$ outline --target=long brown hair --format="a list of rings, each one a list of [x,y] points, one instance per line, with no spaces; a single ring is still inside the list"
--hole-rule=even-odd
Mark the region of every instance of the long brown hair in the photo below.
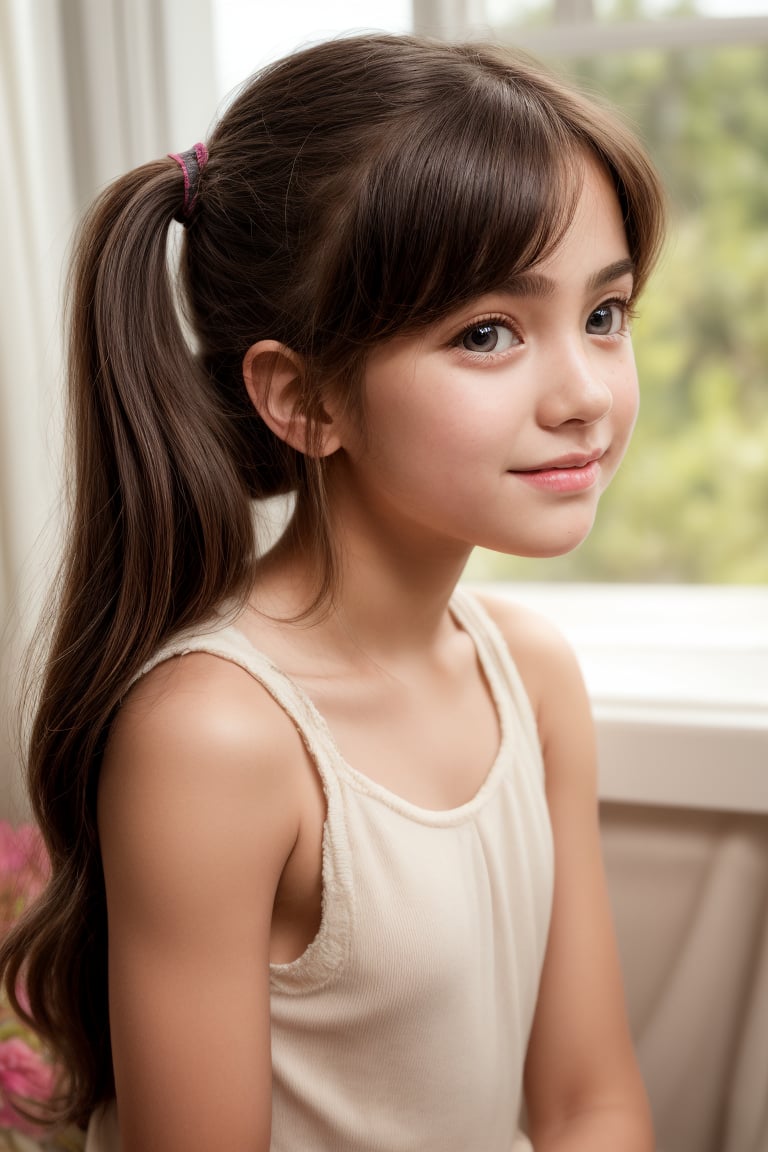
[[[254,502],[277,493],[295,493],[295,528],[317,559],[318,603],[334,589],[334,559],[323,496],[322,460],[297,454],[272,435],[248,401],[242,377],[243,355],[256,340],[272,337],[297,351],[305,367],[298,404],[317,430],[325,389],[332,388],[364,419],[360,385],[366,351],[374,344],[431,322],[539,262],[557,243],[573,214],[586,154],[598,159],[614,181],[640,288],[657,255],[662,229],[662,197],[654,171],[635,139],[613,116],[560,83],[527,59],[476,45],[454,46],[384,35],[343,38],[308,49],[264,70],[244,86],[215,129],[182,246],[179,275],[169,273],[169,235],[183,198],[183,173],[172,158],[151,163],[120,178],[98,199],[81,227],[71,275],[68,318],[72,480],[71,509],[52,637],[28,750],[28,788],[52,860],[52,877],[46,893],[0,948],[0,963],[11,998],[22,975],[28,991],[32,1022],[68,1070],[58,1115],[84,1124],[95,1105],[114,1094],[107,1000],[106,909],[95,813],[99,765],[112,718],[138,669],[174,631],[205,621],[222,600],[246,596],[254,576]]]

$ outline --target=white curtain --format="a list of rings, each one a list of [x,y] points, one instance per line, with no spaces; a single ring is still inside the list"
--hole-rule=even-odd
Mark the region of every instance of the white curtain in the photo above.
[[[768,1152],[768,816],[610,805],[603,805],[601,821],[605,856],[634,1036],[654,1112],[659,1152]]]
[[[119,173],[166,152],[183,150],[205,136],[216,111],[211,0],[0,0],[0,386],[0,777],[0,814],[19,816],[21,802],[11,720],[21,652],[28,641],[45,587],[56,559],[62,449],[62,371],[61,298],[62,274],[72,234],[80,213],[101,187]]]

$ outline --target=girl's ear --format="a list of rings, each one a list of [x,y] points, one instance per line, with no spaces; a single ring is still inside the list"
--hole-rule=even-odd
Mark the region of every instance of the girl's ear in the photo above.
[[[314,442],[310,445],[307,413],[300,401],[302,393],[301,381],[304,373],[303,359],[291,349],[274,340],[261,340],[250,347],[243,360],[243,377],[250,399],[261,417],[277,437],[299,452],[316,456],[328,456],[340,448],[340,438],[331,418],[321,406]]]

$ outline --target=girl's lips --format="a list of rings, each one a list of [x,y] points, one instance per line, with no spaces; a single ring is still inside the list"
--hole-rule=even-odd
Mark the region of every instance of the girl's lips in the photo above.
[[[597,482],[600,472],[600,460],[594,459],[580,465],[550,467],[538,470],[516,471],[511,473],[533,487],[553,492],[569,493],[587,490]]]

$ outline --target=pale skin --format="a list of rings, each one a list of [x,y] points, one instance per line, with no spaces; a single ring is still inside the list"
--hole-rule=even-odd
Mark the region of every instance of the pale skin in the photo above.
[[[555,556],[581,542],[590,529],[599,497],[623,455],[636,415],[637,384],[624,304],[632,296],[632,274],[618,202],[603,173],[589,165],[576,217],[560,246],[536,270],[540,278],[471,302],[433,329],[373,350],[365,377],[365,432],[328,399],[325,437],[333,527],[343,560],[335,609],[309,627],[289,627],[274,620],[302,609],[312,583],[299,552],[279,547],[265,562],[240,628],[308,693],[323,714],[345,758],[380,783],[424,807],[447,809],[466,802],[479,788],[499,746],[498,721],[469,638],[454,622],[446,607],[473,545],[514,553]],[[99,786],[99,822],[108,895],[111,1031],[123,1152],[268,1152],[271,1084],[268,964],[297,958],[318,931],[324,799],[317,775],[292,724],[263,689],[238,667],[204,653],[165,662],[137,684],[115,721]],[[571,650],[547,623],[514,605],[487,600],[525,682],[538,721],[555,846],[556,874],[552,923],[525,1073],[529,1128],[537,1152],[652,1152],[653,1140],[647,1102],[632,1051],[599,847],[594,739],[586,694]],[[292,416],[293,384],[300,365],[290,350],[266,340],[249,351],[243,370],[252,401],[277,433],[301,448],[303,424]],[[543,468],[568,457],[567,493]]]

